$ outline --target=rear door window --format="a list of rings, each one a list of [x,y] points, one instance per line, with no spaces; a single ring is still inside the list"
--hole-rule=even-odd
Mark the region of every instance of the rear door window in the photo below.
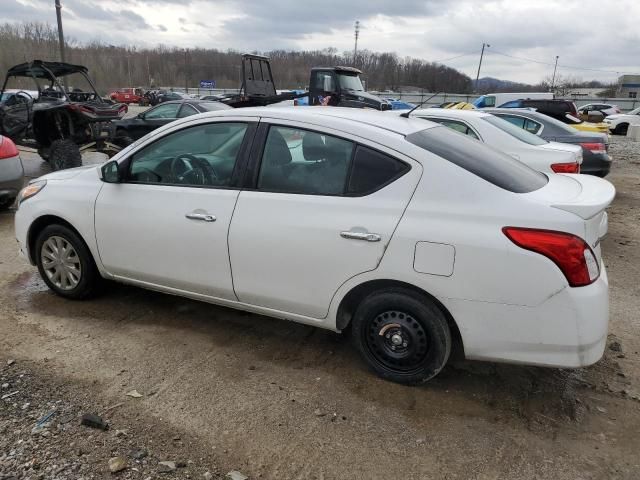
[[[434,127],[411,134],[405,137],[407,141],[436,155],[503,189],[516,193],[528,193],[539,189],[547,184],[548,178],[543,174],[532,169],[526,165],[505,154],[482,143],[477,142],[456,133],[447,128],[439,127]]]
[[[362,146],[358,146],[356,150],[347,189],[347,194],[353,196],[366,195],[378,190],[391,183],[406,173],[411,168],[407,164],[392,157],[367,147]]]

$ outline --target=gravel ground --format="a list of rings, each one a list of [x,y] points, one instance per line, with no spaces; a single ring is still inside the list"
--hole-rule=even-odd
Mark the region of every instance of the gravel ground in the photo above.
[[[617,197],[610,210],[609,234],[602,244],[611,286],[610,340],[603,360],[588,369],[562,370],[459,361],[448,365],[437,379],[422,387],[406,387],[385,382],[370,374],[342,335],[125,286],[113,285],[100,297],[86,302],[69,302],[50,294],[34,269],[17,256],[10,210],[0,215],[0,479],[181,478],[223,478],[234,469],[251,478],[296,479],[388,478],[427,479],[640,479],[640,336],[640,226],[640,143],[614,136],[611,152],[616,162],[609,178],[617,187]],[[83,413],[100,414],[111,427],[106,432],[79,424]],[[33,154],[23,155],[28,177],[45,173],[47,167]],[[108,461],[119,456],[124,470],[111,474]],[[140,398],[126,395],[135,389]]]

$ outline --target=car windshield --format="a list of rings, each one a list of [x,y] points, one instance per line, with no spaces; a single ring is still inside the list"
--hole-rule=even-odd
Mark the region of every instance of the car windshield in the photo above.
[[[531,145],[543,145],[548,143],[547,141],[503,119],[490,115],[482,117],[482,119],[510,135],[521,141]]]
[[[640,107],[637,108],[627,113],[630,115],[640,115]]]
[[[203,102],[199,104],[199,106],[202,110],[209,111],[214,111],[218,110],[231,109],[232,107],[220,102]]]
[[[362,83],[360,79],[357,75],[338,74],[339,83],[342,89],[347,89],[357,91],[364,91]]]
[[[542,173],[534,170],[523,163],[500,151],[449,128],[442,126],[419,131],[406,136],[406,140],[456,165],[501,188],[516,193],[527,193],[540,189],[548,183],[548,178]]]

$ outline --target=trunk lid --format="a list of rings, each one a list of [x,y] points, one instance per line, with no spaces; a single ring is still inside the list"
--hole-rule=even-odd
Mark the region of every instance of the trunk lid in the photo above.
[[[589,245],[593,250],[599,263],[601,259],[600,243],[608,230],[608,220],[606,209],[611,203],[615,196],[615,187],[608,181],[600,178],[587,175],[569,175],[558,174],[550,175],[548,184],[544,187],[527,195],[533,200],[576,215],[584,221],[584,232],[580,235]]]

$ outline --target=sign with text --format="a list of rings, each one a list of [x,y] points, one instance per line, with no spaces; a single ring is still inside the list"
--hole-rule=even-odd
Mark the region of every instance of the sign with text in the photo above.
[[[200,88],[207,89],[214,89],[216,85],[216,81],[214,80],[200,80]]]

